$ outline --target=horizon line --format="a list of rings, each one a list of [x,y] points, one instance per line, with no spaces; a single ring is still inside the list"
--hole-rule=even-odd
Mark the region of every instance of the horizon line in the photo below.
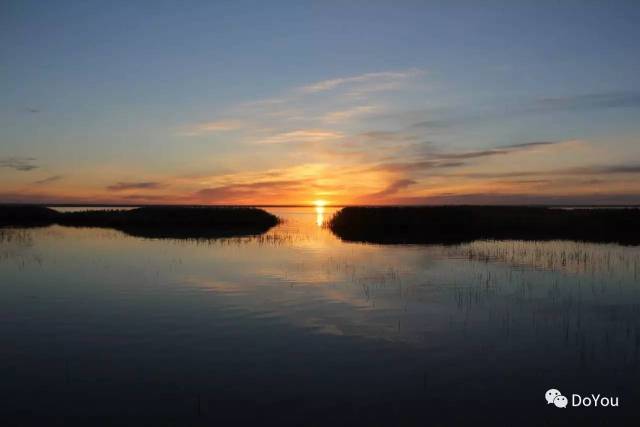
[[[269,208],[317,207],[313,204],[130,204],[100,203],[30,203],[0,202],[0,205],[26,206],[61,207],[125,207],[129,208],[144,207],[243,207]],[[329,208],[360,207],[428,207],[471,206],[503,207],[599,207],[640,208],[640,204],[600,204],[596,203],[590,204],[534,203],[510,204],[477,204],[472,203],[450,204],[441,204],[327,204],[322,207]]]

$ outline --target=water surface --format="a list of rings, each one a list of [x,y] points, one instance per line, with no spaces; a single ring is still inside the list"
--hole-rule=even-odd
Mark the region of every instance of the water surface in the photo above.
[[[301,425],[416,424],[438,421],[449,424],[473,424],[477,415],[518,418],[520,422],[561,421],[578,416],[597,417],[637,414],[640,347],[640,248],[572,242],[481,241],[456,246],[373,245],[342,242],[321,226],[333,209],[283,208],[268,210],[286,220],[263,236],[214,240],[138,239],[113,230],[59,227],[0,230],[0,378],[1,416],[29,422],[54,418],[62,420],[99,416],[101,420],[148,420],[175,425],[264,419]],[[552,387],[569,394],[620,396],[621,407],[608,409],[568,408],[564,411],[545,404],[543,392]]]

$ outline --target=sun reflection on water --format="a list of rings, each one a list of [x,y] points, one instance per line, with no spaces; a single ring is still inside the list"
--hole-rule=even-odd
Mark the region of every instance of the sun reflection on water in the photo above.
[[[313,203],[315,207],[316,217],[316,223],[318,227],[322,226],[324,222],[324,218],[326,202],[325,200],[315,200]]]
[[[316,223],[319,227],[323,225],[324,221],[325,207],[323,206],[318,206],[318,204],[315,208],[316,216]]]

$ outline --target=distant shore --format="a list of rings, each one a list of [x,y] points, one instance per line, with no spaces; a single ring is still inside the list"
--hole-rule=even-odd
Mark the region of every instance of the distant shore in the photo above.
[[[342,240],[348,241],[390,244],[446,243],[458,243],[481,239],[552,240],[558,239],[635,245],[640,244],[640,209],[561,209],[544,207],[494,206],[442,206],[438,207],[348,207],[337,212],[327,226]]]
[[[49,226],[55,224],[74,227],[90,227],[113,228],[134,236],[162,238],[206,238],[229,237],[262,234],[280,222],[277,217],[261,209],[245,207],[169,207],[140,207],[128,210],[112,210],[61,212],[44,206],[24,205],[0,205],[0,226],[27,227]]]
[[[282,208],[303,207],[307,208],[315,206],[310,204],[139,204],[121,203],[117,204],[111,203],[15,203],[0,203],[0,208],[7,206],[31,206],[55,208],[130,208],[153,207],[226,207],[260,208]],[[531,207],[556,208],[560,209],[564,208],[589,209],[640,209],[640,204],[538,204],[520,205],[516,206],[512,205],[375,205],[353,204],[334,204],[328,203],[322,207],[329,208],[401,208],[446,207],[467,206],[490,207]]]

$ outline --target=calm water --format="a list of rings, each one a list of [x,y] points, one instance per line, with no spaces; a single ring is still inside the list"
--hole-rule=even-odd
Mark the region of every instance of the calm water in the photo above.
[[[286,221],[261,237],[207,241],[137,239],[112,230],[55,227],[0,231],[0,416],[21,424],[55,418],[62,423],[96,415],[119,425],[124,422],[175,425],[253,421],[257,424],[342,425],[473,424],[479,415],[505,420],[562,422],[575,417],[640,415],[637,386],[640,375],[640,248],[568,242],[477,242],[455,246],[386,246],[344,243],[320,226],[333,210],[318,213],[312,208],[267,209]],[[619,396],[619,408],[557,408],[544,402],[545,390],[554,387],[566,394]]]

